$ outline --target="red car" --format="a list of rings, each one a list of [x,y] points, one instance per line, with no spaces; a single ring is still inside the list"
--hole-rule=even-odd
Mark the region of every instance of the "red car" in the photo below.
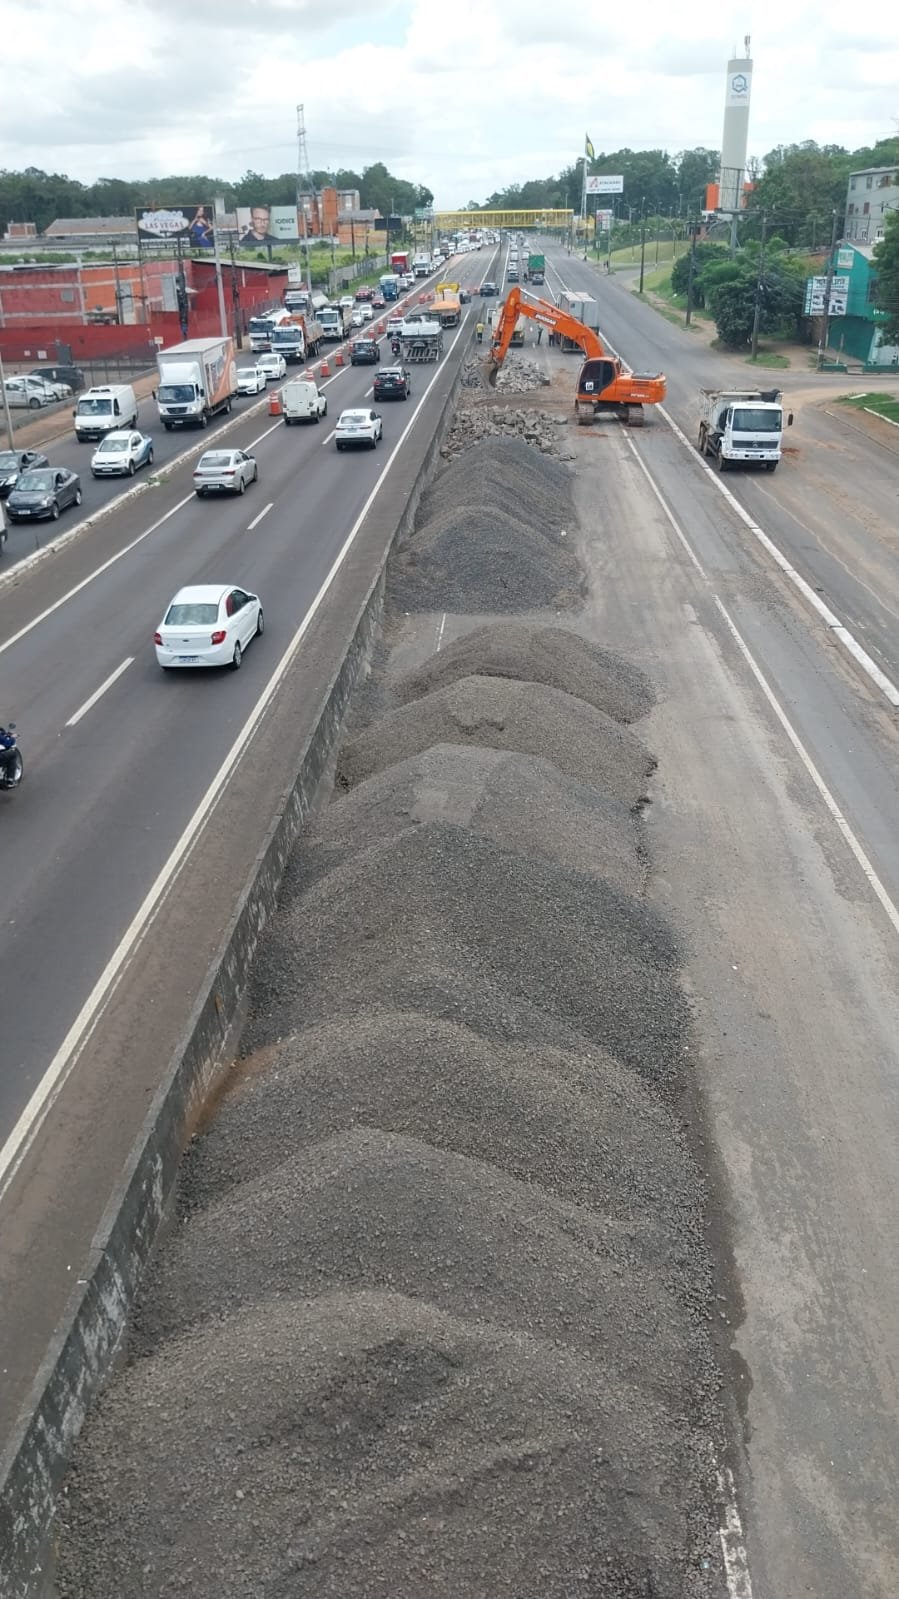
[[[371,300],[372,309],[382,309],[386,307],[386,301],[383,295],[379,293],[376,293]]]
[[[354,298],[357,303],[371,302],[374,298],[374,290],[369,286],[362,286],[355,294]]]

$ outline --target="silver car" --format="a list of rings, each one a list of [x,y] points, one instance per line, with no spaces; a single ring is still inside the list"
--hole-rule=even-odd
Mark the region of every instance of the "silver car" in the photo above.
[[[204,497],[210,493],[232,493],[242,495],[249,484],[258,481],[258,466],[254,457],[240,450],[208,450],[200,458],[194,470],[193,481],[195,492],[198,497]]]

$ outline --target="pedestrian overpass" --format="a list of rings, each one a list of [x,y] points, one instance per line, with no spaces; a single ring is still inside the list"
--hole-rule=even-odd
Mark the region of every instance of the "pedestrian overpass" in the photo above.
[[[463,229],[481,228],[491,230],[507,229],[526,230],[540,229],[567,232],[573,223],[575,212],[570,209],[520,209],[516,210],[481,210],[433,211],[432,225],[437,232],[453,232]]]

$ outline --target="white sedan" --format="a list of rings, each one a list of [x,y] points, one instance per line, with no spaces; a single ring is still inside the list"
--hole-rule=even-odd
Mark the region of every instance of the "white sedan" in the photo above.
[[[338,304],[340,308],[352,309],[355,303],[352,296],[347,294],[340,297]]]
[[[258,364],[237,369],[237,394],[257,394],[265,391],[268,379],[266,372],[261,365]]]
[[[183,587],[175,595],[154,635],[157,662],[163,669],[229,666],[239,670],[246,646],[265,629],[260,597],[240,587],[208,584]]]
[[[199,459],[193,473],[193,484],[196,495],[201,498],[212,492],[229,492],[242,495],[248,485],[258,481],[258,466],[254,456],[239,450],[207,450]]]
[[[141,466],[152,464],[154,457],[153,439],[138,432],[117,430],[106,435],[99,443],[91,461],[91,470],[94,477],[110,475],[133,475]]]
[[[269,352],[259,356],[257,366],[265,373],[267,381],[278,380],[286,376],[287,368],[285,358],[276,352]]]
[[[375,449],[382,436],[382,418],[372,409],[346,409],[341,414],[336,425],[335,434],[336,447],[338,451],[353,447],[363,447]]]

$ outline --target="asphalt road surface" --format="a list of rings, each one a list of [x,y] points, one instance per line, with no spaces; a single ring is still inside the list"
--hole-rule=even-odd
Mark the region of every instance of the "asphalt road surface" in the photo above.
[[[254,450],[260,479],[243,497],[196,500],[187,462],[0,592],[0,663],[4,707],[18,724],[27,773],[18,793],[2,797],[5,884],[0,956],[10,1005],[0,1067],[0,1196],[4,1244],[0,1262],[0,1425],[8,1425],[64,1304],[73,1261],[79,1264],[143,1115],[186,1024],[201,979],[314,721],[316,706],[355,620],[348,589],[374,576],[363,514],[386,468],[374,507],[404,504],[471,332],[469,316],[438,366],[414,367],[411,399],[383,403],[384,437],[376,451],[337,452],[331,431],[341,408],[367,400],[374,367],[346,367],[326,382],[330,414],[318,425],[288,428],[263,413],[230,429],[228,442]],[[156,665],[151,636],[175,590],[188,582],[221,580],[245,585],[262,596],[267,631],[248,649],[240,672],[163,674]],[[126,944],[128,982],[111,986],[96,1029],[85,1033],[84,1020]],[[133,932],[142,904],[159,889],[160,906],[145,937]],[[289,669],[278,663],[301,624],[314,610],[314,621]],[[313,609],[354,529],[359,533],[321,610]],[[478,282],[490,258],[487,251],[454,269],[464,281]],[[274,679],[280,685],[250,741],[246,728]],[[214,790],[214,822],[188,832]],[[173,851],[183,848],[190,867],[168,881]],[[221,782],[221,765],[246,742],[251,748]],[[32,1101],[53,1082],[59,1100]]]
[[[696,1007],[700,1077],[709,1116],[708,1163],[719,1194],[718,1226],[732,1257],[733,1289],[721,1329],[732,1341],[733,1434],[747,1444],[735,1457],[745,1518],[751,1590],[734,1571],[728,1593],[735,1596],[894,1599],[899,1590],[896,1484],[899,1479],[899,1331],[897,1155],[899,1143],[899,753],[895,709],[880,687],[860,669],[723,496],[693,448],[699,387],[752,384],[744,363],[728,364],[633,296],[624,275],[608,280],[576,258],[554,249],[549,280],[596,294],[602,331],[634,368],[668,373],[669,413],[687,436],[681,441],[658,415],[636,434],[607,426],[592,437],[578,486],[584,517],[595,507],[606,536],[596,543],[594,593],[600,639],[636,653],[660,686],[662,703],[644,734],[661,759],[650,813],[657,897],[687,935],[689,981]],[[858,381],[774,372],[761,380],[801,394],[788,455],[775,477],[729,472],[725,485],[892,678],[899,682],[899,565],[893,508],[899,480],[890,438],[860,434],[831,401]]]

